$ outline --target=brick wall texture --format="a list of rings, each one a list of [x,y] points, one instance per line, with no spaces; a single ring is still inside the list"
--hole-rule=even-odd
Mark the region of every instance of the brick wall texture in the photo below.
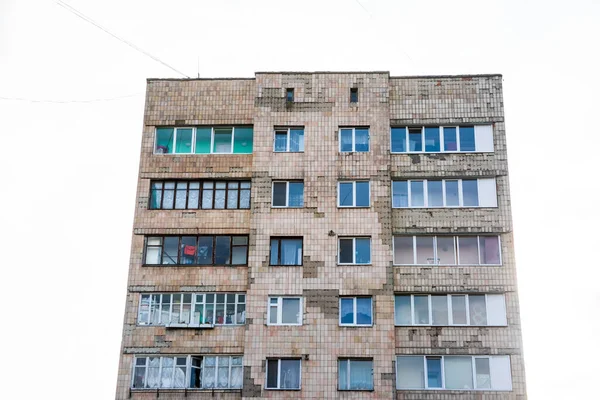
[[[148,80],[128,288],[116,399],[156,399],[156,391],[130,390],[134,355],[243,354],[244,384],[243,390],[159,390],[159,399],[211,399],[270,398],[293,399],[393,399],[418,400],[483,399],[526,399],[509,193],[501,76],[391,77],[385,72],[361,73],[257,73],[254,79]],[[510,355],[513,391],[399,391],[395,383],[395,355]],[[136,325],[141,292],[246,292],[247,298],[246,326],[220,327],[210,330],[180,329]],[[434,293],[492,293],[505,293],[508,325],[501,327],[394,327],[394,294]],[[396,234],[479,233],[500,234],[503,265],[499,267],[393,267],[392,237]],[[144,235],[151,234],[249,234],[248,267],[143,267]],[[497,178],[498,208],[391,209],[391,183],[392,179],[493,177]],[[151,179],[244,179],[252,181],[251,210],[148,210]],[[493,124],[494,152],[467,154],[390,154],[390,126],[482,124]],[[253,125],[254,153],[235,155],[154,155],[153,150],[156,126],[194,126],[198,125]],[[367,357],[373,359],[374,391],[337,391],[337,360],[341,357]],[[265,390],[265,362],[270,357],[302,357],[302,387],[300,391]],[[295,295],[304,297],[302,326],[266,326],[268,295]],[[340,327],[338,297],[344,295],[373,295],[374,321],[373,327]],[[269,240],[271,236],[298,236],[303,238],[303,267],[269,267]],[[336,262],[339,236],[371,236],[371,265],[338,266]],[[345,209],[337,208],[337,182],[346,178],[371,181],[371,207]],[[304,180],[304,207],[299,209],[271,208],[271,189],[273,180]],[[273,153],[274,126],[304,126],[306,151],[299,153]],[[344,126],[369,126],[371,151],[363,153],[339,153],[338,130]],[[359,88],[359,103],[349,103],[349,88]],[[295,88],[293,104],[286,104],[284,88]]]

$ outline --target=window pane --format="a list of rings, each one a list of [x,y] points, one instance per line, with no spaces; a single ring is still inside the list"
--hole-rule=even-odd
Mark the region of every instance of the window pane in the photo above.
[[[435,295],[431,297],[432,313],[433,325],[448,325],[448,316],[447,295]]]
[[[440,152],[440,136],[439,127],[425,127],[425,151],[430,152]]]
[[[350,389],[355,390],[373,390],[373,368],[372,361],[366,360],[350,360]]]
[[[477,180],[462,180],[463,198],[463,206],[479,206],[478,195],[478,189]]]
[[[173,367],[174,362],[173,358],[168,357],[162,357],[162,361],[161,380],[160,387],[169,388],[173,387],[173,383],[172,379],[173,375]]]
[[[391,151],[401,153],[406,152],[406,128],[391,128]]]
[[[279,255],[279,244],[280,240],[278,239],[271,239],[270,248],[270,265],[279,265],[280,260]]]
[[[411,301],[410,296],[406,295],[401,296],[395,296],[395,325],[412,325],[411,310]]]
[[[175,208],[178,209],[185,209],[186,207],[187,191],[187,183],[185,182],[178,182],[177,185],[175,204]]]
[[[289,207],[303,207],[303,202],[304,182],[289,182],[289,195],[288,202]]]
[[[369,182],[356,182],[355,186],[356,188],[356,207],[368,207],[370,204],[370,186]]]
[[[304,130],[302,129],[291,129],[290,132],[290,147],[289,151],[294,152],[303,152],[304,150]]]
[[[175,183],[173,182],[166,182],[164,185],[163,203],[162,206],[163,209],[173,209],[174,203],[174,195]]]
[[[393,199],[393,207],[408,207],[408,181],[395,181],[392,183]]]
[[[409,129],[409,151],[414,152],[418,152],[422,151],[422,137],[421,128],[417,128],[413,129]]]
[[[413,236],[398,236],[394,238],[394,264],[402,264],[413,265],[414,263],[413,240]]]
[[[278,378],[278,360],[267,360],[267,388],[277,388]]]
[[[397,385],[398,389],[421,389],[425,387],[424,378],[424,361],[422,356],[401,356],[397,358]]]
[[[426,357],[427,369],[427,382],[428,388],[442,388],[442,382],[441,357]]]
[[[160,154],[164,154],[173,153],[174,128],[156,128],[156,144],[155,153]]]
[[[444,136],[444,151],[457,151],[456,129],[455,127],[445,127],[443,128]]]
[[[487,316],[485,295],[469,295],[469,305],[470,325],[487,325]]]
[[[179,237],[165,237],[164,240],[163,254],[163,258],[162,263],[165,264],[177,264],[178,247],[179,241]]]
[[[476,387],[479,389],[490,389],[491,387],[490,367],[488,358],[475,358],[476,382]]]
[[[180,259],[179,264],[195,264],[196,252],[196,237],[185,236],[181,238],[180,254]]]
[[[339,389],[342,390],[348,390],[349,388],[347,376],[348,376],[348,360],[339,360],[338,363],[338,381]]]
[[[227,129],[214,129],[214,138],[213,153],[231,153],[232,128]]]
[[[213,246],[213,236],[200,236],[198,242],[198,264],[205,265],[212,264]]]
[[[225,265],[230,264],[230,249],[231,251],[230,242],[230,236],[216,236],[216,246],[215,265]]]
[[[342,298],[340,301],[340,310],[341,318],[340,320],[341,324],[353,324],[354,322],[353,314],[354,314],[353,308],[354,300],[353,298]]]
[[[146,371],[145,367],[136,366],[134,370],[134,377],[133,388],[144,388],[145,375],[145,371]]]
[[[207,154],[211,152],[211,140],[212,128],[208,128],[204,127],[205,128],[196,128],[196,141],[195,154]]]
[[[352,129],[341,129],[340,132],[340,151],[343,152],[349,152],[353,151],[352,146]]]
[[[443,207],[442,185],[442,181],[427,181],[428,197],[428,207]]]
[[[234,127],[234,147],[233,152],[237,154],[248,154],[252,153],[253,149],[253,128],[249,127]]]
[[[353,263],[353,239],[339,239],[339,263]]]
[[[459,249],[459,265],[479,265],[478,254],[477,237],[458,237]]]
[[[300,323],[300,299],[284,298],[282,302],[282,324],[295,324]]]
[[[156,357],[149,358],[149,363],[147,377],[146,387],[155,388],[159,387],[160,358]]]
[[[296,389],[300,388],[300,360],[281,360],[281,370],[280,387],[283,389]]]
[[[187,208],[190,209],[197,209],[199,204],[199,182],[191,182],[189,185],[190,189],[188,195],[188,203]]]
[[[459,199],[458,180],[445,180],[446,198],[446,206],[448,207],[455,206],[459,206]]]
[[[242,209],[246,209],[250,208],[250,190],[248,189],[242,189],[240,195],[240,208]]]
[[[230,387],[233,388],[242,388],[243,384],[243,368],[244,367],[241,366],[237,367],[232,367],[231,372],[231,378]]]
[[[455,243],[454,237],[449,237],[439,236],[436,238],[437,242],[437,252],[438,264],[443,265],[455,265],[456,263],[454,243]]]
[[[236,247],[232,247],[232,265],[245,265],[247,262],[247,247],[245,246],[234,246]]]
[[[468,127],[462,126],[464,127],[459,127],[460,137],[460,151],[475,151],[475,134],[473,125]]]
[[[449,356],[444,357],[445,385],[446,389],[473,389],[472,374],[472,361],[471,357]]]
[[[211,182],[206,182],[203,184],[202,201],[202,208],[205,209],[212,209],[213,207],[213,194],[214,196],[213,187],[213,183]]]
[[[466,296],[462,295],[451,295],[452,303],[452,314],[453,324],[467,324],[466,301]]]
[[[187,154],[192,152],[192,134],[193,130],[191,128],[181,129],[181,128],[176,130],[176,153],[183,154]]]
[[[150,209],[160,209],[161,207],[162,185],[162,183],[152,183],[151,188],[151,194]]]
[[[339,185],[339,206],[353,206],[353,182],[340,182]]]
[[[428,265],[437,264],[437,260],[435,260],[434,255],[434,247],[433,242],[434,236],[416,236],[417,264],[422,265]]]
[[[281,248],[280,265],[302,265],[302,239],[281,239]]]
[[[287,131],[276,131],[275,136],[274,151],[279,152],[283,152],[287,151]]]
[[[357,305],[357,324],[368,325],[372,324],[372,305],[371,307],[372,299],[370,298],[362,298],[358,297],[356,301]]]
[[[369,130],[367,129],[355,129],[355,151],[358,152],[368,152],[369,150]]]
[[[414,308],[415,324],[429,324],[429,311],[428,296],[424,295],[414,295]]]
[[[215,191],[215,201],[214,208],[217,209],[224,209],[225,207],[226,190],[223,188],[224,189],[219,189],[219,183],[217,183],[217,188]]]
[[[278,307],[276,302],[275,305],[269,305],[269,323],[272,324],[277,324],[277,320],[278,316],[277,317],[278,311]]]
[[[412,181],[410,182],[411,188],[411,207],[423,207],[424,205],[423,181]]]
[[[161,264],[161,248],[159,247],[147,247],[145,261],[146,264],[154,265]]]
[[[370,245],[370,238],[355,238],[356,254],[355,256],[357,264],[368,264],[371,262]]]
[[[287,183],[285,182],[274,182],[273,185],[273,206],[278,206],[285,207],[286,205],[286,197]]]
[[[496,236],[479,236],[479,242],[480,256],[481,264],[500,264],[500,259],[499,238]]]

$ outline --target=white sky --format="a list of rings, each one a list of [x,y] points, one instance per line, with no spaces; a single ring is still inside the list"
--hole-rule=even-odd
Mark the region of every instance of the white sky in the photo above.
[[[503,73],[513,210],[529,399],[592,399],[599,373],[600,305],[598,242],[598,125],[594,117],[600,108],[600,1],[378,0],[253,0],[190,1],[68,0],[69,4],[99,24],[194,78],[199,60],[201,77],[252,77],[255,71],[389,70],[392,75]],[[0,213],[3,303],[2,329],[2,398],[17,392],[21,398],[47,398],[48,393],[60,393],[60,399],[114,399],[123,316],[143,116],[145,77],[181,77],[62,8],[53,0],[0,0],[0,140],[5,149],[0,157]],[[80,102],[95,99],[114,99],[109,101]]]

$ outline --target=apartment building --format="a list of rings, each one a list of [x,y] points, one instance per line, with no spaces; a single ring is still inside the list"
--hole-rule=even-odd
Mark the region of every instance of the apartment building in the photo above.
[[[501,75],[394,77],[387,72],[265,72],[246,79],[148,79],[125,317],[116,399],[232,399],[269,398],[292,399],[526,399],[526,394],[513,243]]]

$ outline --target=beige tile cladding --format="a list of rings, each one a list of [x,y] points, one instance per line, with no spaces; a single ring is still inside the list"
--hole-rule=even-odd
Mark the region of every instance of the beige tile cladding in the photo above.
[[[148,85],[122,349],[116,399],[156,399],[156,392],[130,392],[133,354],[244,354],[244,387],[243,391],[187,392],[160,390],[160,399],[256,398],[453,400],[458,399],[526,399],[512,234],[501,85],[500,75],[441,77],[391,77],[385,72],[365,73],[257,73],[255,79],[149,80]],[[395,391],[395,354],[510,354],[514,390],[510,392],[426,391]],[[141,292],[247,292],[247,326],[198,331],[136,326],[137,311]],[[394,293],[506,293],[508,327],[394,327]],[[501,233],[503,267],[393,267],[392,234],[480,233]],[[249,267],[142,267],[144,235],[157,234],[250,234]],[[498,209],[391,210],[391,180],[430,177],[497,177]],[[252,210],[169,211],[147,210],[150,179],[192,179],[252,179]],[[416,126],[467,123],[493,123],[495,153],[419,155],[390,155],[389,130],[391,126]],[[252,155],[152,155],[155,126],[254,125],[254,150]],[[375,392],[337,392],[337,358],[346,357],[373,357]],[[302,391],[264,390],[266,357],[302,357]],[[370,328],[338,327],[338,299],[339,295],[372,295],[374,300],[374,326]],[[303,325],[299,327],[266,326],[268,295],[303,295]],[[268,261],[270,236],[302,236],[305,242],[303,267],[270,267]],[[337,266],[337,237],[354,235],[372,237],[372,266]],[[343,179],[370,179],[372,207],[365,209],[337,209],[337,181]],[[305,181],[303,209],[271,209],[271,184],[274,179],[296,179]],[[272,152],[274,126],[305,126],[305,153],[276,153]],[[342,126],[370,126],[370,149],[369,153],[339,154],[338,128]],[[349,87],[359,87],[359,104],[349,105]],[[295,103],[285,103],[285,87],[294,87]]]

